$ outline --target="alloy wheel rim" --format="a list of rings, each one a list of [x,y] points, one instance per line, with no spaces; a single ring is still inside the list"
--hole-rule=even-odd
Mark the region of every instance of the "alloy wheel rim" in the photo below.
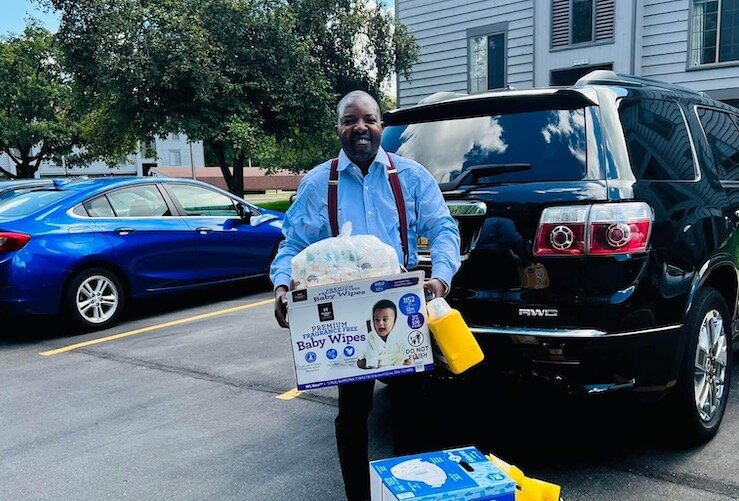
[[[710,310],[704,317],[699,329],[694,368],[694,385],[695,405],[701,420],[705,423],[710,421],[716,414],[724,398],[727,360],[727,339],[722,316],[717,310]]]
[[[76,306],[79,313],[87,322],[94,324],[100,324],[110,319],[117,311],[119,304],[118,292],[111,280],[104,276],[100,275],[94,275],[89,277],[81,283],[77,291],[76,298]]]

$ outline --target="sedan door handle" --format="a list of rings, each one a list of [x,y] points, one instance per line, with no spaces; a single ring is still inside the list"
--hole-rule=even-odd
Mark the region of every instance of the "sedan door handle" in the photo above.
[[[128,235],[136,231],[132,228],[127,228],[123,227],[125,228],[117,228],[113,231],[117,234],[123,236]]]
[[[199,227],[195,230],[200,234],[207,234],[213,231],[213,229],[209,227]]]

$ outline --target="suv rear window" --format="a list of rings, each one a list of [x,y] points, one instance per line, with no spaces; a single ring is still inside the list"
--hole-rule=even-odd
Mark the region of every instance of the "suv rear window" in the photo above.
[[[486,116],[389,126],[384,129],[382,143],[384,149],[415,160],[425,166],[439,183],[454,182],[477,185],[530,182],[535,181],[565,181],[580,180],[587,177],[585,109],[580,108],[572,110],[549,110],[490,116]]]

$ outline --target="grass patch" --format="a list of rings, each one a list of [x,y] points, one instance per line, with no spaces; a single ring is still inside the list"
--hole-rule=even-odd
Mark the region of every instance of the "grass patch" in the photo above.
[[[285,212],[290,205],[291,204],[289,200],[279,200],[275,201],[266,201],[261,203],[255,204],[262,208],[281,212]]]

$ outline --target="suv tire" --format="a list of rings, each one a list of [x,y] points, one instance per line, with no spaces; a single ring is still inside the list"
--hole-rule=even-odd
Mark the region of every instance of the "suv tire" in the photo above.
[[[728,398],[731,380],[733,356],[729,329],[731,320],[725,300],[716,289],[708,287],[699,291],[693,303],[683,327],[683,332],[688,342],[675,390],[667,400],[666,410],[675,422],[675,435],[673,439],[686,446],[694,445],[708,441],[716,434],[724,414]]]

